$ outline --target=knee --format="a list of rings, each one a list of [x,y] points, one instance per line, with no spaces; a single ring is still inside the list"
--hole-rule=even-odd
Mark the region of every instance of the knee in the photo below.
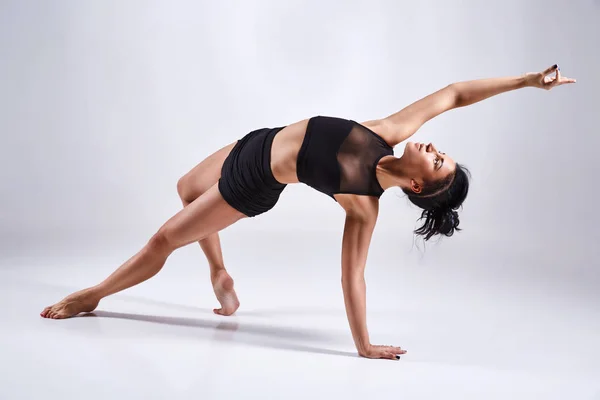
[[[203,194],[208,189],[203,186],[201,182],[195,182],[191,176],[185,175],[178,180],[177,185],[177,191],[181,200],[186,203],[190,203]]]
[[[168,230],[169,229],[161,228],[152,236],[148,243],[149,248],[153,251],[160,253],[169,254],[173,252],[177,247]]]
[[[187,186],[186,182],[187,180],[185,175],[178,180],[177,185],[177,190],[179,197],[183,200],[185,200],[187,196],[187,189],[186,191]]]

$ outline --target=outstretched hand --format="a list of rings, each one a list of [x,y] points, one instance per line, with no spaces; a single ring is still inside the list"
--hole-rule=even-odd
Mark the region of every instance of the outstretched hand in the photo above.
[[[565,77],[561,75],[559,66],[556,64],[541,72],[535,73],[529,73],[525,74],[526,81],[528,86],[549,90],[559,85],[575,83],[577,81],[574,79]],[[553,72],[555,76],[550,76]]]
[[[370,345],[366,350],[360,353],[359,352],[360,356],[373,359],[388,359],[395,360],[399,359],[401,354],[405,354],[407,350],[404,350],[399,347],[390,346]]]

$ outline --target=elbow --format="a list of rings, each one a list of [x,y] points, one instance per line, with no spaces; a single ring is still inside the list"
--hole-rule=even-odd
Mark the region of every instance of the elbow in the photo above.
[[[461,107],[466,105],[466,97],[464,91],[462,91],[460,85],[457,83],[453,83],[448,85],[445,89],[446,90],[450,105],[449,109]]]

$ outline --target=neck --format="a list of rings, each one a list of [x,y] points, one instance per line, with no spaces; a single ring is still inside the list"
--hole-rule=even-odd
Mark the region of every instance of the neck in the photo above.
[[[402,157],[398,158],[394,156],[385,156],[379,162],[376,169],[376,176],[379,183],[384,190],[386,190],[391,187],[410,187],[410,179],[406,173],[407,169],[404,161]]]

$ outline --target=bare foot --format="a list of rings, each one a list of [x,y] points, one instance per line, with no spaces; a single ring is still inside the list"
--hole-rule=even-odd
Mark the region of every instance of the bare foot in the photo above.
[[[69,318],[83,312],[91,312],[97,307],[99,300],[90,293],[89,289],[85,289],[74,293],[66,297],[60,302],[45,308],[40,314],[43,318],[60,319]]]
[[[216,296],[222,308],[212,310],[214,313],[221,315],[228,316],[234,313],[238,308],[240,304],[234,289],[234,284],[233,280],[225,270],[221,270],[212,278],[213,288]]]

